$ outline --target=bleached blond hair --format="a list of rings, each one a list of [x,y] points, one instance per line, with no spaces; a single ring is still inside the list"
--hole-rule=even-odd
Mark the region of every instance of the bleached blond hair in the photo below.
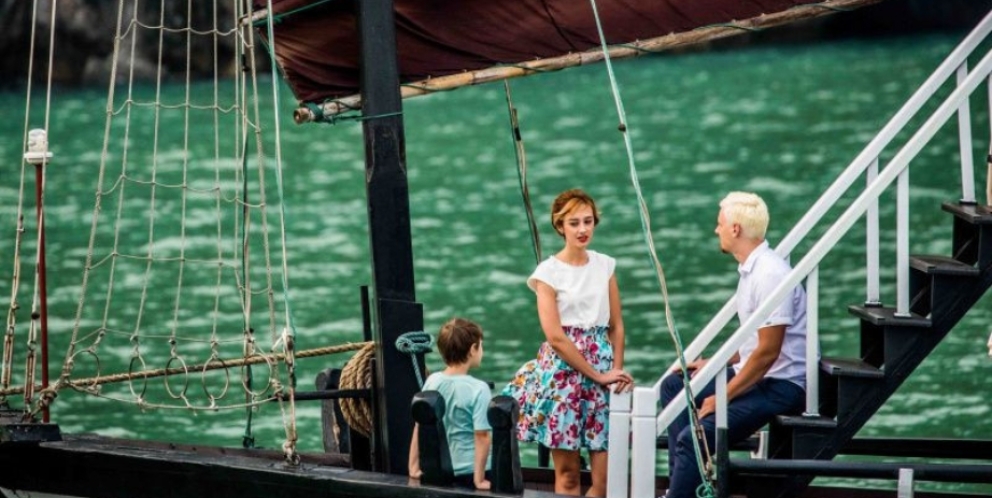
[[[749,239],[758,240],[764,239],[769,222],[769,214],[766,203],[757,194],[746,192],[730,192],[719,204],[727,222],[739,224],[742,230],[742,236]]]

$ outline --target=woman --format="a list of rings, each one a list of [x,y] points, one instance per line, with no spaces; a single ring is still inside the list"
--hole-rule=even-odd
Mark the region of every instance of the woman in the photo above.
[[[632,377],[623,371],[624,331],[614,258],[587,249],[600,218],[594,200],[582,190],[573,189],[561,193],[552,204],[551,219],[553,227],[564,240],[564,247],[558,253],[539,264],[526,283],[536,294],[540,323],[546,339],[539,350],[537,358],[524,365],[503,392],[517,400],[521,408],[517,437],[521,440],[538,442],[550,448],[555,471],[555,492],[559,494],[580,495],[580,449],[588,449],[593,483],[587,496],[605,496],[607,469],[607,429],[610,386],[617,392],[629,390],[632,386]]]

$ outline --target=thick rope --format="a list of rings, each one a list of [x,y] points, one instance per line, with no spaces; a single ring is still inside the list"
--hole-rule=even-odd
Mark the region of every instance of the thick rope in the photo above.
[[[48,296],[41,296],[41,265],[44,235],[44,194],[46,185],[47,167],[47,160],[40,168],[37,188],[40,192],[38,200],[36,219],[36,246],[34,283],[32,298],[31,314],[26,348],[24,406],[28,408],[33,402],[35,379],[37,371],[37,348],[42,317],[41,312],[42,301]],[[57,6],[54,2],[51,6],[48,63],[49,69],[46,80],[46,89],[44,123],[44,129],[46,133],[50,128],[50,115],[53,77],[55,36],[56,32],[55,23],[57,12]],[[41,367],[47,369],[47,364]]]
[[[339,385],[339,389],[369,389],[372,384],[372,373],[371,362],[375,355],[375,344],[370,342],[364,344],[362,348],[352,357],[342,370]],[[366,399],[345,398],[338,401],[346,422],[350,427],[367,438],[372,434],[372,414],[370,402]]]
[[[275,156],[277,193],[279,197],[279,212],[281,256],[281,278],[286,328],[283,329],[284,338],[283,343],[286,348],[285,359],[289,381],[288,391],[289,395],[288,407],[284,407],[282,402],[280,403],[287,435],[287,440],[283,447],[287,457],[292,464],[298,464],[300,458],[295,448],[296,440],[295,398],[293,394],[296,385],[295,366],[293,351],[295,328],[292,318],[290,291],[288,277],[289,273],[286,234],[286,205],[283,184],[283,165],[281,157],[280,96],[278,83],[274,81],[272,85]],[[267,23],[268,45],[270,52],[270,70],[272,75],[279,74],[274,49],[276,43],[273,24],[277,20],[270,16]],[[272,0],[267,0],[267,8],[272,12]]]
[[[517,111],[513,104],[508,80],[504,80],[504,86],[510,122],[511,134],[514,143],[517,162],[518,181],[520,186],[521,196],[525,207],[534,255],[537,265],[542,261],[542,257],[539,232],[536,223],[531,202],[527,177],[527,165],[525,149],[519,122]]]
[[[268,355],[260,355],[256,354],[250,357],[228,360],[212,357],[208,362],[180,367],[163,368],[120,373],[75,379],[60,379],[60,387],[79,388],[87,388],[100,385],[136,380],[143,380],[174,375],[185,374],[192,371],[201,372],[266,363],[273,361],[285,361],[284,353],[276,353]],[[374,343],[368,342],[346,343],[301,351],[295,353],[294,358],[309,358],[359,350]],[[18,394],[23,393],[23,387],[15,387],[7,389],[0,390],[0,395]],[[93,354],[88,351],[82,351],[78,354]]]
[[[14,351],[17,313],[20,308],[18,301],[21,273],[21,261],[20,254],[24,231],[25,182],[27,173],[27,162],[22,159],[20,180],[18,189],[17,222],[14,238],[14,247],[10,305],[9,305],[3,342],[2,370],[0,370],[0,390],[9,388],[12,378],[12,370]],[[29,137],[31,110],[31,99],[36,33],[36,23],[32,21],[37,18],[38,1],[34,0],[32,7],[32,20],[30,33],[28,69],[24,124],[22,140],[22,144],[27,145]],[[6,404],[6,395],[0,395],[0,405]]]
[[[372,371],[371,362],[375,355],[375,344],[371,342],[357,344],[362,347],[348,362],[342,370],[338,388],[343,390],[360,389],[370,389],[372,385]],[[370,437],[373,431],[372,414],[371,406],[368,400],[363,398],[345,398],[338,401],[346,422],[350,427],[366,437]],[[398,337],[395,343],[396,350],[410,355],[419,386],[423,386],[424,379],[417,362],[416,355],[422,355],[432,350],[434,345],[434,338],[428,333],[421,331],[406,332]]]
[[[637,198],[642,229],[647,244],[650,259],[656,273],[663,296],[666,322],[676,350],[682,369],[690,421],[698,435],[703,431],[695,412],[694,398],[689,384],[688,370],[681,335],[674,324],[664,271],[658,257],[650,222],[650,217],[638,178],[631,139],[628,129],[623,103],[613,69],[609,50],[603,30],[595,0],[590,0],[604,57],[606,67],[619,120],[618,130],[622,133],[626,149],[631,180]],[[716,496],[710,480],[711,476],[704,469],[710,468],[707,464],[705,467],[703,453],[707,462],[713,461],[703,437],[701,450],[698,438],[694,438],[694,447],[698,466],[703,483],[697,491],[699,498]]]

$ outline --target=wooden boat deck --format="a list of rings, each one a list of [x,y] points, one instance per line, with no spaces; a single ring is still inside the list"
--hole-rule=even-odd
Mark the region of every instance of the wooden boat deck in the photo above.
[[[35,443],[4,442],[0,447],[0,489],[20,489],[72,496],[98,496],[140,498],[185,498],[208,495],[212,498],[256,498],[306,497],[365,498],[373,497],[462,498],[512,496],[494,492],[482,492],[463,488],[425,486],[404,476],[354,470],[350,468],[349,456],[340,454],[303,454],[300,466],[287,465],[280,451],[252,449],[208,447],[111,438],[93,435],[66,435],[62,441]],[[553,470],[529,468],[524,470],[526,489],[523,496],[527,498],[552,498],[558,496],[553,491]],[[808,498],[874,498],[895,496],[895,491],[845,488],[811,487],[802,495]],[[935,498],[952,496],[947,493],[918,492],[916,498]],[[666,478],[657,479],[659,496],[665,487]],[[45,471],[17,472],[8,469],[39,469]]]

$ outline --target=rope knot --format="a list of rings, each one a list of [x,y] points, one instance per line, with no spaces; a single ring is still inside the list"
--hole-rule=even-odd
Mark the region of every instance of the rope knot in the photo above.
[[[415,355],[422,355],[428,353],[433,349],[434,339],[429,333],[422,331],[412,331],[403,334],[398,337],[395,344],[397,350],[410,355],[419,386],[423,386],[424,380]]]
[[[405,333],[398,337],[395,344],[397,349],[401,352],[408,354],[424,354],[431,351],[434,345],[434,338],[429,333],[422,331],[414,331]]]

